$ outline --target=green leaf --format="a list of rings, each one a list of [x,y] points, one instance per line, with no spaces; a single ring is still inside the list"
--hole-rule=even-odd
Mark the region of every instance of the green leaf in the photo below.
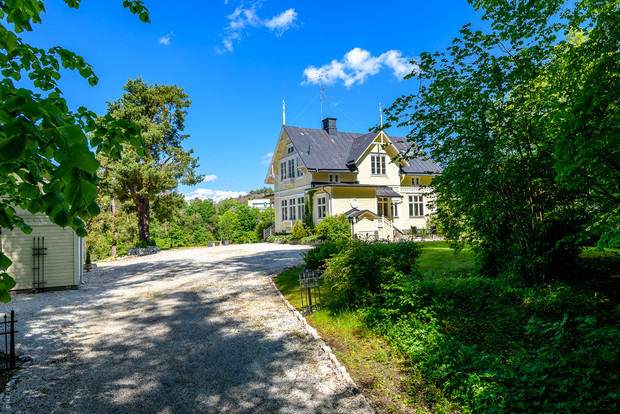
[[[11,266],[12,262],[9,258],[0,251],[0,267],[6,270],[7,269]]]
[[[20,157],[23,153],[29,138],[25,137],[15,136],[11,138],[0,143],[0,158],[6,161],[11,161],[16,159]]]
[[[11,300],[11,298],[8,292],[6,290],[0,293],[0,302],[5,303],[9,303]]]

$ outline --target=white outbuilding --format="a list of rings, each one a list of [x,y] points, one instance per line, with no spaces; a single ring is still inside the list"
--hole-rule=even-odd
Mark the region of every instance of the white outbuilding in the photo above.
[[[0,235],[0,250],[14,262],[7,271],[17,283],[13,291],[30,291],[62,289],[74,289],[82,282],[84,257],[84,242],[70,227],[62,228],[51,222],[45,214],[37,214],[33,215],[27,212],[19,211],[20,216],[32,227],[32,232],[28,235],[17,229],[10,231],[2,228]]]

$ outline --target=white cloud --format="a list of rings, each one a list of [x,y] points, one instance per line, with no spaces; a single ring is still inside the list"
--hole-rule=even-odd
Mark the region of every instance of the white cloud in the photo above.
[[[216,48],[217,53],[234,52],[234,44],[240,42],[246,29],[252,27],[256,28],[265,27],[280,36],[287,30],[294,26],[298,15],[293,8],[287,10],[270,18],[262,19],[257,15],[257,11],[262,5],[262,0],[252,2],[249,6],[242,5],[237,7],[233,13],[227,16],[229,22],[224,31],[224,38],[220,47]]]
[[[212,182],[218,179],[217,175],[212,174],[204,177],[203,182]]]
[[[184,194],[186,200],[190,200],[195,198],[204,199],[211,199],[216,203],[224,199],[229,198],[234,198],[243,195],[247,195],[247,192],[223,191],[219,190],[203,189],[197,189],[189,193]]]
[[[278,32],[278,37],[285,31],[294,26],[294,23],[298,15],[293,8],[291,8],[272,18],[264,22],[265,26],[271,30]]]
[[[376,57],[372,56],[369,51],[359,48],[355,48],[345,54],[341,60],[333,60],[329,63],[318,68],[313,66],[309,66],[305,69],[303,74],[306,79],[303,83],[311,83],[318,84],[321,77],[324,84],[334,84],[340,81],[348,88],[356,84],[363,84],[369,76],[377,75],[384,67],[392,70],[393,74],[400,80],[406,75],[418,69],[417,65],[412,65],[409,58],[403,57],[401,51],[395,50],[390,50]]]
[[[171,37],[174,36],[174,32],[172,31],[160,38],[158,40],[159,43],[167,46],[170,45],[171,41]]]
[[[266,165],[270,164],[273,153],[268,153],[261,157],[261,163],[262,165]]]

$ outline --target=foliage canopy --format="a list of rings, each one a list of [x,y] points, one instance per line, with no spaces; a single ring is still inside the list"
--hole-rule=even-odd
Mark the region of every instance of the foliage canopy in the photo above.
[[[603,245],[612,246],[619,242],[620,168],[620,146],[618,142],[620,91],[620,54],[617,47],[620,37],[617,20],[620,10],[618,1],[599,2],[587,0],[578,2],[519,2],[474,0],[474,7],[485,11],[484,18],[491,21],[491,32],[474,31],[467,24],[445,53],[423,53],[417,63],[420,69],[408,76],[421,82],[417,93],[399,98],[388,111],[390,122],[412,127],[408,137],[443,167],[443,174],[434,180],[441,219],[455,240],[462,236],[477,247],[485,269],[491,274],[515,273],[530,281],[540,281],[550,274],[558,274],[577,257],[579,245],[595,234]]]
[[[33,24],[41,23],[41,15],[45,10],[44,1],[28,1],[8,0],[0,2],[0,66],[3,77],[0,86],[0,228],[11,229],[18,228],[27,233],[32,231],[19,214],[17,207],[32,213],[44,213],[55,223],[63,227],[70,226],[81,236],[85,235],[85,221],[100,212],[96,202],[99,164],[94,153],[105,154],[112,158],[119,156],[126,142],[139,148],[141,142],[138,128],[129,122],[108,115],[98,120],[96,114],[81,106],[76,112],[70,110],[58,85],[62,69],[75,70],[93,86],[99,81],[91,66],[81,56],[59,46],[45,50],[23,42],[18,33],[33,30]],[[10,301],[8,290],[15,286],[14,281],[6,272],[12,261],[0,251],[0,301]],[[125,0],[122,4],[144,22],[148,22],[148,11],[140,0]],[[80,0],[64,0],[69,7],[79,8]],[[16,86],[14,82],[22,80],[31,84],[30,89]]]

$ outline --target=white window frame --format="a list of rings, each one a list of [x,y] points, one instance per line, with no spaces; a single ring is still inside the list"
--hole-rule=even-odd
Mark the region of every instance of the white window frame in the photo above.
[[[317,211],[317,218],[319,219],[323,219],[326,217],[327,209],[327,200],[325,196],[319,196],[321,197],[317,197],[316,201]]]
[[[282,199],[281,202],[281,207],[282,221],[288,221],[288,200],[286,199]]]
[[[294,147],[291,145],[290,144],[287,148],[287,155],[293,154],[294,152]]]
[[[386,158],[386,154],[371,154],[371,175],[378,175],[383,176],[387,175]]]
[[[296,221],[296,198],[294,197],[289,199],[289,219],[292,221]]]
[[[297,202],[298,218],[299,220],[303,220],[304,211],[305,197],[301,196],[297,198]]]
[[[288,160],[288,177],[290,178],[294,178],[295,176],[295,160],[292,158]]]
[[[282,161],[284,162],[280,162],[280,180],[282,181],[286,179],[287,177],[287,172],[286,161]]]
[[[338,174],[329,174],[328,177],[328,182],[331,183],[340,183],[340,175]]]
[[[408,196],[409,213],[409,217],[424,217],[424,194],[412,194]]]
[[[391,206],[391,211],[392,217],[399,217],[398,214],[398,204],[394,203],[392,203]]]
[[[303,174],[299,166],[299,157],[297,157],[296,160],[297,176],[297,177],[301,177]]]

